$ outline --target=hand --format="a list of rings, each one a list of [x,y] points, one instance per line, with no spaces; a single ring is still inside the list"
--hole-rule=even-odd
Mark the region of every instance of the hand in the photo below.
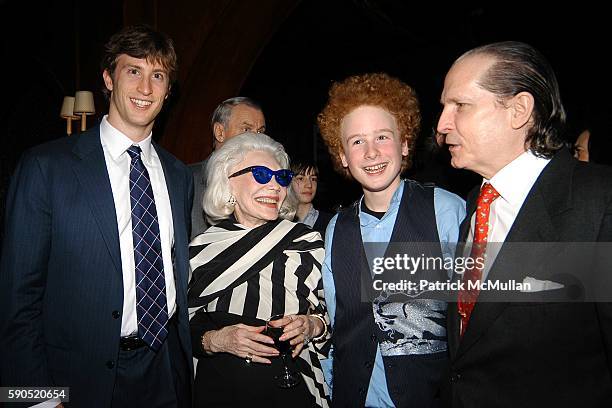
[[[274,344],[273,339],[261,333],[265,330],[265,326],[254,327],[241,324],[231,325],[218,330],[206,332],[202,338],[202,345],[205,350],[214,353],[224,352],[229,353],[244,359],[251,357],[252,361],[258,363],[271,364],[271,362],[267,357],[274,357],[280,355],[275,348],[266,346],[265,344]]]
[[[283,326],[283,335],[278,339],[282,341],[290,340],[290,344],[295,347],[292,354],[293,358],[297,357],[300,353],[304,346],[305,341],[313,338],[321,334],[323,330],[319,319],[306,315],[288,315],[282,319],[271,322],[272,326],[279,327]]]

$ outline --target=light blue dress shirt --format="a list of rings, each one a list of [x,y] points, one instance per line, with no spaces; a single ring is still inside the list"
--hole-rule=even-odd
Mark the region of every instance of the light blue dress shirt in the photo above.
[[[438,232],[444,257],[454,258],[454,249],[459,237],[459,226],[466,214],[465,203],[459,196],[439,188],[434,188],[434,207]],[[395,223],[403,193],[405,183],[402,182],[392,197],[389,208],[381,220],[360,210],[363,196],[359,204],[359,214],[361,234],[364,242],[389,242]],[[379,346],[369,384],[366,400],[366,407],[395,407],[388,391],[381,351]],[[322,276],[326,303],[332,327],[334,323],[336,307],[336,296],[335,287],[331,265],[332,243],[337,218],[336,214],[327,227],[325,240],[326,244],[324,263],[322,269]],[[332,367],[333,363],[333,346],[327,359],[322,361],[322,366],[325,378],[333,395]]]

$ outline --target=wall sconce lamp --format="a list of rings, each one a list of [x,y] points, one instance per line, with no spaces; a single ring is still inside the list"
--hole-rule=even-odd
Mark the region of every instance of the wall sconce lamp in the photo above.
[[[60,113],[60,117],[67,119],[66,132],[69,137],[72,133],[72,120],[77,120],[80,118],[77,116],[75,116],[73,112],[74,108],[75,97],[65,96],[62,105]]]
[[[73,112],[77,115],[81,115],[81,131],[83,132],[87,129],[86,124],[86,115],[93,115],[95,112],[93,93],[90,91],[77,91],[75,95],[74,106]]]

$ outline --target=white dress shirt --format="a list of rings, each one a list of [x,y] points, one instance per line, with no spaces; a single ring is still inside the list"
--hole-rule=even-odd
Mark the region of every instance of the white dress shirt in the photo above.
[[[485,268],[481,277],[485,278],[495,258],[507,236],[527,196],[541,173],[550,160],[538,157],[528,150],[501,169],[489,180],[483,179],[482,185],[487,182],[491,184],[500,195],[491,205],[490,209]],[[475,222],[475,212],[471,217],[470,229],[467,241],[469,243],[473,242],[473,234]]]
[[[142,149],[141,158],[149,174],[158,216],[165,279],[168,310],[169,318],[174,314],[176,307],[176,291],[172,261],[172,248],[174,244],[174,232],[170,201],[163,170],[159,157],[151,144],[151,134],[144,140],[139,143],[135,143],[125,135],[111,125],[105,116],[102,120],[100,126],[100,137],[112,189],[115,206],[118,228],[123,279],[123,309],[121,331],[121,336],[127,336],[138,332],[137,323],[134,250],[132,228],[129,178],[131,158],[126,150],[132,145],[137,145]]]

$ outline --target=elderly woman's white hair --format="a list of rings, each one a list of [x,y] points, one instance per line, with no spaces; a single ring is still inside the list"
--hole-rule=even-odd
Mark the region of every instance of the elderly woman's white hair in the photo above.
[[[234,212],[235,206],[230,203],[231,191],[228,177],[237,164],[243,161],[247,153],[253,151],[267,152],[277,161],[282,168],[289,168],[289,158],[282,145],[266,135],[259,133],[247,132],[227,140],[222,147],[214,151],[207,163],[206,170],[207,178],[205,191],[202,202],[204,211],[210,224],[215,224],[224,219],[228,218]],[[294,200],[285,200],[280,208],[279,217],[292,220],[296,210]]]

